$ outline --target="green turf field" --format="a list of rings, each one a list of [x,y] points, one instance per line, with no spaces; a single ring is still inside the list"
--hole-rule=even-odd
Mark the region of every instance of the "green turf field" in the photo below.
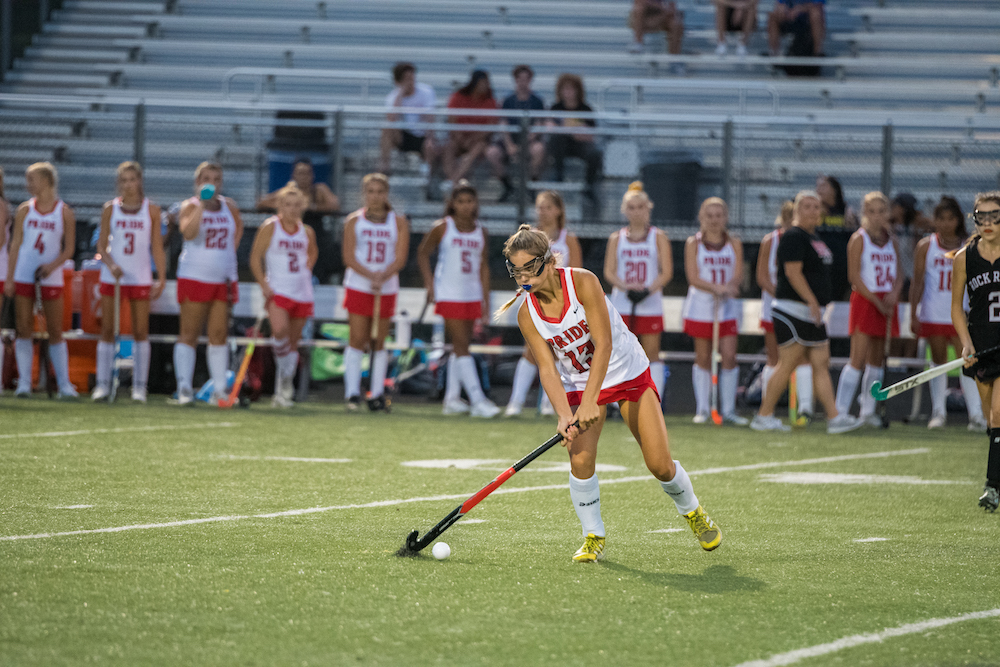
[[[500,471],[554,433],[554,421],[485,421],[441,417],[434,406],[398,406],[391,415],[345,415],[340,405],[309,404],[284,413],[256,406],[251,411],[171,408],[156,400],[148,406],[71,404],[0,398],[0,665],[208,665],[479,664],[738,665],[759,659],[761,665],[979,665],[1000,663],[1000,517],[976,507],[985,471],[986,437],[957,428],[934,432],[913,425],[828,438],[820,425],[786,435],[668,421],[674,453],[690,473],[701,502],[725,532],[721,548],[704,553],[658,484],[645,474],[637,447],[620,421],[606,426],[598,461],[616,468],[600,473],[608,541],[605,561],[585,566],[569,560],[582,540],[566,487],[565,453],[557,447],[520,473],[441,537],[453,547],[449,560],[394,557],[409,529],[426,530]],[[403,466],[404,462],[444,459],[496,460],[447,468]],[[986,618],[961,619],[972,612],[993,612]],[[946,626],[925,622],[959,618]]]

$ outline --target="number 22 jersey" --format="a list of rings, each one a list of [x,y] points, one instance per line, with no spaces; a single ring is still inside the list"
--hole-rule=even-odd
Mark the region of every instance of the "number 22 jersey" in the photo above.
[[[212,284],[220,284],[236,280],[236,254],[235,243],[236,223],[225,198],[220,198],[221,207],[219,211],[203,210],[198,236],[193,239],[185,239],[182,251],[178,261],[177,277]]]
[[[594,347],[584,308],[578,298],[573,278],[575,269],[556,269],[561,280],[563,295],[562,311],[558,318],[550,318],[543,313],[535,295],[531,293],[525,303],[537,332],[547,341],[557,361],[556,365],[566,391],[583,391],[587,385]],[[606,295],[604,301],[607,308],[611,329],[612,349],[607,371],[601,389],[607,389],[631,381],[643,374],[649,366],[648,359],[638,340],[628,329],[622,317]]]

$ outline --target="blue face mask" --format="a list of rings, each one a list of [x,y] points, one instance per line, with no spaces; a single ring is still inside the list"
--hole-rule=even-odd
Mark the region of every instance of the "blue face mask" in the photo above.
[[[531,285],[520,285],[521,288],[526,292],[530,292],[530,291],[533,286]]]

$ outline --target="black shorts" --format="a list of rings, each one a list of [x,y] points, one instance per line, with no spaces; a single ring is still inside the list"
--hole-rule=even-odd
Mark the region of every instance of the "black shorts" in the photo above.
[[[742,32],[743,28],[742,20],[737,21],[736,9],[732,7],[724,7],[724,16],[727,32]],[[754,16],[752,30],[756,30],[756,25],[757,23],[756,16]],[[741,20],[744,17],[740,16]],[[745,9],[744,11],[750,11]]]
[[[985,384],[990,383],[1000,376],[1000,351],[982,357],[978,357],[976,362],[970,367],[962,369],[963,374]],[[995,325],[973,325],[969,324],[969,333],[976,350],[987,350],[1000,344],[1000,329]]]
[[[422,153],[424,143],[426,136],[417,136],[411,133],[406,130],[402,130],[401,135],[401,141],[397,149],[402,152],[413,152]]]
[[[794,342],[807,347],[818,346],[828,343],[828,336],[824,323],[818,326],[812,322],[800,319],[775,308],[772,313],[774,331],[778,345],[783,346]]]

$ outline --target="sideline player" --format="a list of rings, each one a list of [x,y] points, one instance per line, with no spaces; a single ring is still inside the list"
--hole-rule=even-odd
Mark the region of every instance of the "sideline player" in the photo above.
[[[236,253],[243,231],[243,222],[236,202],[221,195],[223,172],[221,165],[204,161],[196,169],[194,175],[194,189],[197,196],[187,199],[181,207],[179,227],[184,242],[177,269],[177,296],[180,307],[180,332],[173,356],[177,386],[177,405],[188,405],[194,400],[193,382],[198,338],[207,325],[208,344],[207,353],[208,368],[213,384],[211,403],[215,404],[226,397],[229,350],[227,340],[231,307],[238,301],[237,264]]]
[[[435,303],[435,312],[444,318],[446,334],[454,348],[448,362],[443,413],[449,415],[467,412],[473,417],[492,418],[501,411],[482,391],[476,366],[469,350],[475,321],[481,319],[488,310],[490,278],[487,253],[488,247],[486,231],[478,221],[479,204],[477,192],[468,181],[460,180],[452,190],[447,201],[445,214],[424,237],[418,249],[418,263],[428,292],[427,301]],[[435,270],[431,273],[430,256],[437,249],[438,255]],[[463,387],[472,403],[471,407],[459,398]]]
[[[32,198],[18,207],[14,220],[4,292],[6,297],[15,299],[16,334],[15,351],[19,380],[15,397],[29,397],[31,390],[34,352],[33,339],[34,317],[33,311],[36,295],[36,282],[39,287],[48,336],[48,350],[55,374],[60,398],[75,398],[79,395],[69,379],[68,347],[62,336],[64,286],[63,265],[74,256],[76,219],[73,210],[59,198],[57,192],[58,176],[55,167],[46,161],[29,165],[25,172],[27,189]]]
[[[962,373],[975,378],[983,406],[988,410],[989,442],[986,484],[978,506],[994,513],[1000,504],[1000,397],[1000,355],[994,353],[985,357],[976,357],[976,350],[982,351],[1000,344],[1000,309],[996,297],[1000,287],[999,272],[995,270],[1000,257],[1000,190],[977,194],[972,215],[976,231],[954,257],[951,306],[952,320],[963,346],[962,356],[969,359]],[[967,317],[962,307],[967,292],[970,310]]]
[[[4,294],[4,285],[7,277],[10,243],[12,236],[12,217],[9,202],[5,199],[4,184],[4,172],[0,167],[0,307],[7,298]],[[6,344],[4,339],[0,343],[0,396],[4,389],[2,382]]]
[[[622,199],[621,210],[628,224],[610,236],[607,243],[604,266],[604,278],[612,285],[611,302],[625,319],[626,325],[637,337],[649,361],[650,372],[659,396],[663,395],[665,370],[659,356],[663,326],[663,290],[673,277],[672,253],[669,239],[663,231],[650,225],[650,216],[653,204],[640,181],[634,181]]]
[[[550,241],[550,245],[559,268],[582,266],[582,251],[578,238],[569,232],[566,226],[564,201],[559,193],[553,190],[547,190],[539,193],[536,198],[536,228],[546,234]],[[521,414],[527,394],[537,375],[537,367],[529,347],[525,345],[521,358],[517,362],[514,376],[511,396],[504,413],[507,418]],[[554,410],[547,396],[541,392],[539,413],[544,416],[554,415]]]
[[[318,258],[318,247],[314,230],[303,223],[302,216],[308,204],[307,195],[292,181],[276,192],[274,198],[277,214],[264,221],[257,231],[251,252],[250,267],[261,289],[271,326],[273,351],[276,370],[272,407],[292,408],[294,391],[293,382],[299,359],[298,347],[305,321],[313,316],[314,304],[312,270]]]
[[[713,550],[721,544],[722,532],[701,507],[685,469],[672,458],[660,404],[644,350],[607,297],[597,277],[585,269],[557,268],[547,236],[525,224],[505,242],[504,250],[509,274],[519,285],[518,293],[497,312],[504,312],[525,292],[529,293],[518,308],[518,324],[538,363],[541,382],[558,414],[558,427],[570,456],[570,496],[581,523],[585,542],[572,558],[578,562],[592,562],[603,558],[606,533],[600,510],[600,494],[596,466],[597,445],[605,420],[607,403],[618,402],[622,416],[640,447],[645,463],[688,522],[704,550]]]
[[[115,281],[119,280],[121,301],[130,300],[134,351],[131,397],[133,401],[146,402],[151,350],[149,331],[150,302],[158,299],[165,286],[166,263],[161,236],[161,209],[144,196],[142,167],[136,162],[126,161],[117,167],[118,196],[104,205],[97,248],[103,262],[100,279],[101,307],[102,311],[101,338],[97,345],[96,385],[91,397],[95,401],[108,400],[115,354],[114,310]],[[157,282],[153,285],[151,257],[156,266]]]
[[[850,298],[849,331],[850,335],[850,360],[841,373],[837,388],[836,401],[838,413],[847,414],[861,379],[860,419],[870,426],[881,426],[881,420],[875,413],[876,403],[870,392],[872,384],[883,379],[884,342],[887,330],[887,318],[891,317],[891,336],[899,336],[896,308],[903,285],[895,242],[891,235],[888,198],[878,191],[866,194],[862,203],[862,227],[852,235],[848,243],[848,274],[853,289]]]
[[[373,363],[370,372],[370,390],[366,404],[372,412],[387,408],[384,389],[388,366],[388,353],[383,347],[394,312],[399,286],[398,274],[409,257],[409,223],[406,217],[395,212],[389,201],[389,180],[383,173],[371,173],[362,178],[362,191],[365,207],[349,215],[345,223],[342,250],[344,263],[347,268],[344,281],[345,295],[344,305],[349,314],[349,345],[345,352],[345,397],[348,410],[357,410],[361,402],[361,369],[364,353],[371,343],[372,320],[374,313],[375,294],[381,294]]]
[[[961,207],[953,197],[943,196],[935,208],[933,216],[934,233],[919,241],[915,249],[913,280],[910,287],[909,301],[914,310],[911,317],[911,329],[916,336],[925,338],[930,348],[933,363],[938,366],[947,362],[947,347],[950,342],[957,352],[962,347],[951,317],[951,302],[953,263],[952,256],[968,237]],[[974,379],[963,374],[959,378],[969,417],[968,430],[982,433],[987,430],[979,395]],[[929,381],[932,409],[928,428],[943,428],[946,424],[946,400],[948,375],[941,375]]]
[[[711,197],[703,201],[699,211],[700,231],[687,239],[685,247],[685,272],[690,287],[683,307],[684,333],[694,339],[695,359],[692,372],[696,401],[696,414],[693,421],[698,424],[709,422],[713,323],[716,317],[719,321],[719,351],[721,355],[721,369],[718,386],[720,406],[723,420],[738,425],[746,425],[749,420],[736,414],[735,409],[739,370],[736,360],[739,304],[736,299],[743,276],[743,249],[740,240],[730,236],[727,230],[728,206],[720,197]]]

